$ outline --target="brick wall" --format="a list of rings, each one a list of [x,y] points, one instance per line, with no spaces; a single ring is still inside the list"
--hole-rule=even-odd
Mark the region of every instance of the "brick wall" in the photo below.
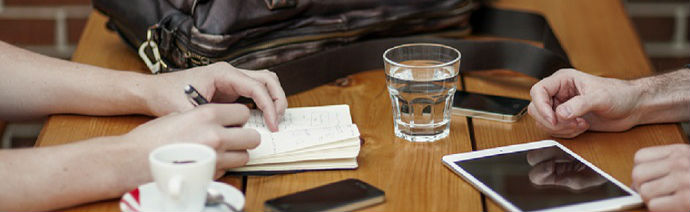
[[[70,58],[75,46],[79,39],[91,9],[91,2],[88,0],[0,0],[0,40],[10,43],[14,45],[47,55],[66,59]]]

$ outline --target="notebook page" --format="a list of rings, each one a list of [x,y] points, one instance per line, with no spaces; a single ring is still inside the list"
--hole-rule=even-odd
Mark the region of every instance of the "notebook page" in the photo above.
[[[349,107],[348,105],[333,105],[329,106],[308,107],[292,108],[286,109],[285,113],[279,124],[279,131],[283,131],[299,129],[305,129],[346,125],[352,124]],[[250,118],[243,127],[255,129],[260,132],[270,132],[264,122],[262,112],[259,110],[252,110]]]
[[[288,152],[306,148],[312,146],[326,144],[339,141],[350,138],[359,137],[359,132],[357,127],[354,123],[353,124],[345,125],[307,129],[281,131],[273,133],[261,132],[261,142],[257,148],[249,150],[248,151],[250,158],[264,157],[269,155]]]

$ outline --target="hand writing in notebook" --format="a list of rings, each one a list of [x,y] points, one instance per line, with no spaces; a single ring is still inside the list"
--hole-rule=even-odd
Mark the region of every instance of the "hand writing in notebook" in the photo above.
[[[314,170],[318,169],[357,168],[356,158],[360,150],[359,129],[352,122],[348,105],[327,106],[292,108],[287,109],[278,127],[279,132],[271,132],[267,129],[260,111],[252,111],[249,121],[242,127],[256,129],[261,135],[261,142],[257,148],[249,150],[249,166],[232,169],[236,171],[267,171],[290,170]]]

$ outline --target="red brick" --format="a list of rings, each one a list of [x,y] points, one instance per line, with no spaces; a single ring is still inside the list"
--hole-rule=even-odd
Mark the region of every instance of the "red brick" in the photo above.
[[[17,45],[39,45],[54,44],[54,28],[55,21],[49,20],[14,20],[0,19],[0,36],[0,40]]]
[[[6,6],[39,6],[60,5],[58,6],[67,5],[90,5],[92,1],[88,0],[4,0],[5,7]]]
[[[68,19],[67,21],[68,31],[67,29],[68,35],[68,42],[72,44],[77,44],[85,27],[87,19]]]

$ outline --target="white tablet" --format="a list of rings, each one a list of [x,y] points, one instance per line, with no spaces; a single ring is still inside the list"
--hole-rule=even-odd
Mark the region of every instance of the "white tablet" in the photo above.
[[[620,210],[638,207],[643,203],[639,195],[629,188],[557,142],[552,140],[545,140],[536,142],[508,146],[471,152],[447,155],[442,158],[444,164],[479,190],[509,211],[597,211]]]

